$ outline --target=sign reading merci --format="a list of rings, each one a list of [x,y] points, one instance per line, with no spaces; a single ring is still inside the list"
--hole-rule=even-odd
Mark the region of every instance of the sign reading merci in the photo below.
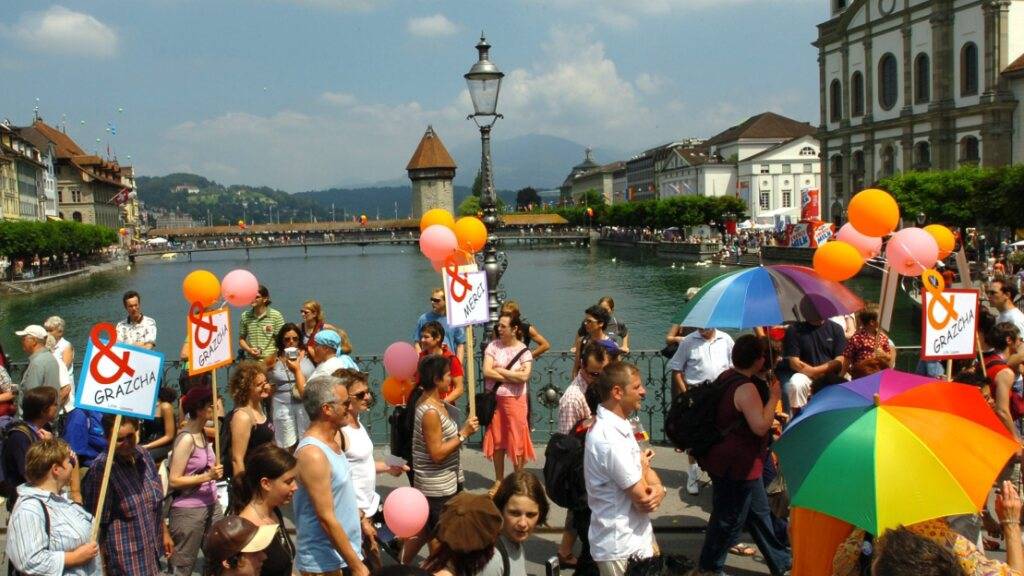
[[[489,320],[487,279],[485,271],[477,271],[475,264],[470,264],[451,271],[447,268],[442,270],[444,290],[445,294],[447,322],[450,327],[461,327],[485,323]]]
[[[231,332],[230,312],[226,308],[203,313],[200,303],[194,303],[190,311],[188,319],[189,349],[189,375],[201,374],[232,363],[233,359]]]
[[[116,342],[116,329],[110,323],[100,323],[92,328],[74,404],[76,407],[124,416],[151,419],[155,416],[157,396],[162,376],[164,357],[161,353]]]

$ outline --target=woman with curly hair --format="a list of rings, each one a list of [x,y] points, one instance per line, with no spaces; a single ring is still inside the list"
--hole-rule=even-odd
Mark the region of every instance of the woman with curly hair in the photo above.
[[[223,448],[230,450],[230,467],[226,466],[225,474],[230,477],[245,470],[244,460],[246,455],[257,447],[268,442],[273,442],[275,437],[273,423],[264,410],[264,400],[270,396],[272,392],[263,363],[259,361],[243,361],[236,366],[229,379],[229,393],[233,400],[235,408],[228,414],[225,425],[230,427],[231,445]]]

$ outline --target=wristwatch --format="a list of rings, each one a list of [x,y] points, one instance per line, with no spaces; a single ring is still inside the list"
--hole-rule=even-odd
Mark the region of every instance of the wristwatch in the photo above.
[[[458,439],[460,443],[465,443],[466,439],[466,438],[463,434],[459,433],[457,436]]]

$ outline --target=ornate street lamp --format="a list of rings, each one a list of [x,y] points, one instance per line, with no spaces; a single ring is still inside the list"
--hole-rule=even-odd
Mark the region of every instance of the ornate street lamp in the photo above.
[[[486,273],[488,289],[489,320],[486,333],[493,334],[493,326],[497,322],[499,309],[498,286],[500,279],[508,265],[507,257],[497,252],[497,240],[495,233],[498,225],[497,202],[493,183],[490,144],[490,135],[492,126],[502,115],[495,112],[502,79],[504,75],[489,59],[490,45],[482,34],[476,48],[478,52],[478,60],[464,76],[466,80],[475,112],[466,118],[473,120],[480,130],[482,145],[481,170],[482,190],[480,202],[484,222],[488,231],[488,237],[484,249],[483,268]]]

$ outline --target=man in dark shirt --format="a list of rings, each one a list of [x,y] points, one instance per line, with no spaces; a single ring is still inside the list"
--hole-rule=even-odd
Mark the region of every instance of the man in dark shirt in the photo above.
[[[44,436],[50,434],[43,429],[56,418],[58,407],[58,389],[47,386],[41,386],[28,390],[22,397],[23,420],[11,422],[5,429],[2,452],[3,481],[2,494],[7,500],[6,504],[8,512],[12,510],[17,496],[16,487],[26,482],[25,471],[26,455],[30,446],[40,439],[40,430]]]
[[[788,380],[784,380],[784,399],[788,401],[787,411],[798,411],[806,404],[810,396],[812,382],[828,376],[838,375],[843,372],[844,352],[846,341],[844,329],[833,321],[814,318],[788,326],[783,343],[783,367],[788,369],[790,375]]]

